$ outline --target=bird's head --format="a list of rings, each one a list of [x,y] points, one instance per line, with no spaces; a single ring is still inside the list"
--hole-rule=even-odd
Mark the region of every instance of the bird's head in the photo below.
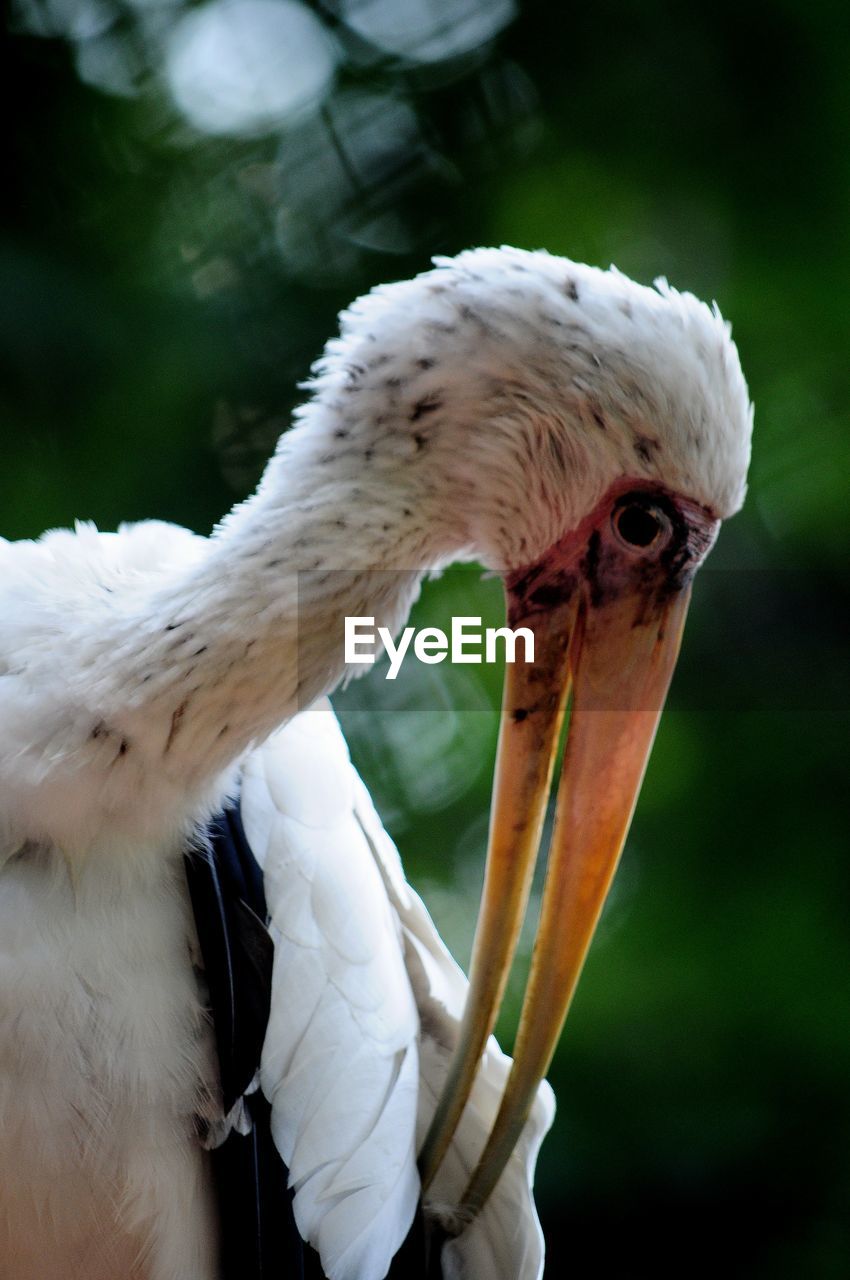
[[[331,341],[316,368],[310,412],[313,441],[318,444],[316,409],[326,407],[335,474],[349,466],[367,496],[372,485],[381,502],[402,487],[415,501],[418,520],[440,530],[452,555],[464,550],[491,568],[514,570],[530,565],[595,511],[606,516],[628,488],[683,498],[715,520],[732,515],[743,503],[753,417],[736,349],[719,311],[658,281],[653,289],[637,284],[614,269],[603,271],[547,254],[506,248],[468,251],[411,280],[378,287],[342,314],[340,337]]]
[[[318,368],[315,392],[368,500],[370,483],[378,503],[397,491],[433,537],[442,537],[444,554],[470,553],[504,576],[510,623],[534,631],[535,659],[507,670],[484,895],[473,955],[470,994],[460,1048],[421,1160],[426,1184],[438,1166],[468,1093],[475,1067],[498,1010],[527,899],[566,705],[571,707],[540,925],[515,1053],[515,1066],[491,1141],[466,1195],[466,1210],[472,1213],[488,1194],[518,1134],[552,1052],[622,848],[676,656],[694,572],[712,545],[720,522],[740,508],[745,492],[752,419],[746,386],[728,327],[717,311],[661,282],[644,288],[614,270],[601,271],[543,253],[503,249],[470,251],[411,281],[382,287],[352,306]]]

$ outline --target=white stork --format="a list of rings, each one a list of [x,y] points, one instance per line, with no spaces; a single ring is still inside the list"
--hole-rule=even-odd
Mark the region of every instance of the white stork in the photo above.
[[[350,308],[316,368],[310,396],[270,463],[257,492],[205,539],[157,522],[102,533],[87,524],[0,548],[0,1272],[10,1280],[215,1280],[218,1234],[207,1150],[246,1115],[241,1102],[224,1115],[182,860],[214,814],[240,792],[244,828],[263,873],[274,956],[271,1011],[256,1083],[270,1104],[273,1139],[289,1170],[296,1224],[332,1280],[381,1280],[408,1231],[422,1190],[425,1215],[447,1229],[442,1273],[477,1280],[533,1280],[542,1270],[542,1243],[530,1193],[536,1151],[553,1115],[551,1092],[541,1084],[625,836],[679,642],[692,574],[745,494],[752,414],[736,350],[718,312],[660,282],[653,289],[555,256],[509,249],[468,251],[411,281],[379,288]],[[469,987],[438,938],[352,766],[325,696],[344,678],[343,617],[369,616],[395,633],[429,572],[470,557],[504,576],[510,618],[535,630],[535,662],[508,668],[486,879]],[[512,1068],[490,1037],[526,900],[567,696],[572,707],[540,925]]]

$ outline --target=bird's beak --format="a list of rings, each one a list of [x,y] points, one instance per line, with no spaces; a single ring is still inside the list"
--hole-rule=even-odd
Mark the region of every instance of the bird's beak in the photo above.
[[[424,1187],[431,1181],[450,1142],[473,1083],[480,1057],[498,1014],[528,898],[566,704],[572,689],[571,710],[537,937],[514,1052],[514,1063],[494,1128],[461,1204],[461,1217],[467,1220],[485,1203],[518,1139],[540,1082],[548,1068],[622,849],[678,652],[689,596],[689,586],[668,594],[632,584],[608,600],[595,600],[586,582],[580,581],[564,601],[532,607],[526,597],[508,585],[510,625],[531,627],[535,636],[535,661],[507,667],[484,889],[474,944],[468,998],[456,1056],[419,1161]]]

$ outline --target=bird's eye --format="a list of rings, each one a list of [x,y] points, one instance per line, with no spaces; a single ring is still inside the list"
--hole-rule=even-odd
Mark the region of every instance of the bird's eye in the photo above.
[[[656,548],[670,535],[670,523],[666,514],[655,504],[647,500],[631,498],[626,500],[617,506],[612,514],[612,526],[619,541],[629,549],[642,551]]]

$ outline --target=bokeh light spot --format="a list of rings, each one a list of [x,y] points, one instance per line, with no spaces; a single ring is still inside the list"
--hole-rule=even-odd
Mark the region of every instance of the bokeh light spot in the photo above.
[[[336,59],[333,43],[318,19],[305,7],[290,0],[218,0],[183,16],[171,35],[166,58],[166,75],[175,102],[192,125],[205,133],[217,135],[258,135],[305,116],[320,104],[332,81]]]
[[[442,61],[469,53],[493,38],[515,16],[514,0],[344,0],[336,7],[348,28],[383,51],[423,63]]]

